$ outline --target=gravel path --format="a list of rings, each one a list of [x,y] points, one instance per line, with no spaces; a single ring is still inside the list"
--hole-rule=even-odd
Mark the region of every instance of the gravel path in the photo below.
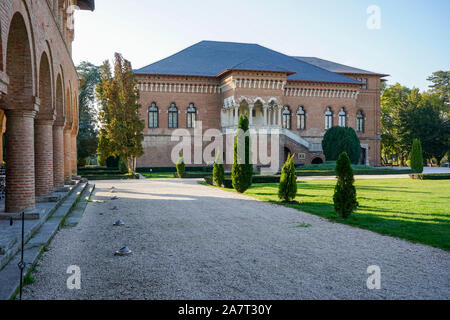
[[[136,180],[132,181],[105,181],[96,183],[96,191],[77,227],[64,229],[58,233],[37,267],[36,282],[25,288],[24,297],[28,299],[450,299],[450,254],[441,250],[377,234],[369,231],[329,222],[321,218],[291,209],[258,201],[248,197],[200,185],[194,180]],[[366,288],[367,269],[371,264],[381,267],[381,290],[370,290]],[[66,268],[71,265],[78,265],[81,269],[81,290],[68,290]],[[113,257],[114,251],[125,245],[133,251],[133,256]],[[113,227],[111,223],[120,218],[127,224],[122,227]],[[117,192],[111,194],[110,187],[115,185]],[[120,210],[110,210],[116,204]],[[121,199],[110,200],[115,195]],[[298,227],[308,223],[310,227]]]

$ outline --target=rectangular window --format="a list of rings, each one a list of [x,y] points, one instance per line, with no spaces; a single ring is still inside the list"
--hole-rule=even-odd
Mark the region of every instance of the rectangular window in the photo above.
[[[326,115],[325,118],[325,130],[327,130],[331,128],[332,126],[332,117],[334,116],[330,115]]]
[[[303,115],[297,115],[297,129],[300,130],[305,130],[305,115],[301,114]]]
[[[187,114],[187,128],[195,128],[196,118],[196,113],[190,112],[188,113]]]
[[[178,121],[177,116],[178,116],[177,112],[169,112],[169,128],[178,128]]]

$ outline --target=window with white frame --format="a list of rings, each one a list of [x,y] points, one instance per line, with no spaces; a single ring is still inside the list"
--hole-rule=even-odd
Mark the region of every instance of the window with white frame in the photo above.
[[[305,130],[306,126],[306,113],[303,106],[300,106],[298,111],[297,112],[297,129],[300,130]]]
[[[364,126],[365,118],[363,113],[360,109],[357,114],[357,132],[364,132]]]
[[[158,128],[158,122],[159,110],[155,102],[153,102],[149,108],[148,111],[148,128]]]
[[[193,103],[191,103],[188,108],[187,111],[187,128],[195,128],[196,124],[196,109]]]
[[[324,116],[325,118],[325,130],[332,128],[333,124],[333,112],[331,111],[331,107],[328,107],[326,111]]]
[[[291,112],[289,108],[289,106],[285,106],[283,110],[283,120],[282,127],[286,129],[290,129],[291,127]]]
[[[177,108],[175,103],[172,103],[169,109],[168,110],[168,124],[169,128],[178,128],[178,108]]]
[[[339,126],[342,127],[346,127],[347,123],[347,114],[344,107],[342,107],[339,113]]]

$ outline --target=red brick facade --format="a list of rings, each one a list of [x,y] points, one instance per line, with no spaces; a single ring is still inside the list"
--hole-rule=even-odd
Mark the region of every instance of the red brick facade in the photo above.
[[[352,74],[346,76],[356,79],[367,78],[367,87],[352,83],[345,84],[320,82],[289,81],[285,72],[241,71],[235,70],[216,77],[203,77],[136,74],[140,92],[141,114],[146,124],[144,132],[144,156],[137,160],[137,167],[156,167],[175,166],[171,159],[171,152],[178,141],[171,141],[171,135],[175,129],[169,128],[168,111],[171,104],[175,104],[178,110],[178,128],[186,128],[190,133],[194,130],[187,128],[187,109],[192,102],[195,106],[197,121],[202,121],[203,132],[214,127],[223,132],[236,127],[235,112],[253,114],[251,128],[281,128],[279,155],[280,163],[284,162],[285,152],[296,153],[295,161],[297,165],[308,164],[318,160],[325,161],[321,148],[321,142],[325,133],[325,114],[328,109],[332,112],[331,121],[333,126],[339,125],[339,113],[344,107],[345,115],[345,126],[354,128],[360,138],[365,158],[361,161],[374,166],[380,165],[380,82],[383,75]],[[153,102],[158,109],[158,128],[150,128],[149,123],[149,113]],[[283,124],[283,112],[287,106],[290,113],[290,125],[287,129]],[[301,110],[305,113],[305,128],[298,128],[298,117]],[[362,117],[361,128],[357,127],[357,116]],[[209,143],[204,141],[203,148]]]
[[[0,5],[0,120],[6,117],[6,121],[0,121],[1,131],[6,135],[6,154],[1,157],[6,163],[6,212],[13,212],[35,209],[35,197],[53,192],[53,187],[63,185],[64,173],[69,177],[76,172],[76,137],[78,130],[78,118],[72,115],[78,114],[78,78],[71,56],[72,44],[74,33],[70,20],[75,4],[84,9],[93,10],[94,1],[58,0],[1,0]],[[64,128],[69,134],[65,140]]]

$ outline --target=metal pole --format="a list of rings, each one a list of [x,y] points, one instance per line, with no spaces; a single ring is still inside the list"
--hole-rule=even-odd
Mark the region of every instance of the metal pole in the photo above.
[[[23,270],[25,269],[24,256],[24,214],[26,213],[22,212],[22,232],[21,239],[22,237],[21,250],[21,261],[20,261],[18,266],[20,270],[20,290],[19,299],[22,300],[22,296],[23,278]]]

